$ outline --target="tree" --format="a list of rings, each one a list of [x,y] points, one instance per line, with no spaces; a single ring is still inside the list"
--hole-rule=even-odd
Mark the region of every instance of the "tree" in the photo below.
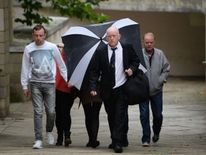
[[[93,8],[94,7],[99,5],[100,1],[107,1],[105,0],[57,0],[46,0],[46,2],[49,2],[54,10],[57,10],[61,15],[66,16],[72,17],[76,17],[82,20],[84,19],[88,19],[90,21],[94,23],[100,23],[106,21],[109,17],[101,13],[96,13]],[[42,4],[43,3],[37,0],[17,0],[21,5],[21,6],[24,10],[23,17],[24,15],[24,19],[20,18],[16,18],[14,22],[19,22],[26,25],[30,26],[33,24],[41,23],[40,24],[44,23],[48,24],[52,19],[39,14],[38,11],[43,8]]]

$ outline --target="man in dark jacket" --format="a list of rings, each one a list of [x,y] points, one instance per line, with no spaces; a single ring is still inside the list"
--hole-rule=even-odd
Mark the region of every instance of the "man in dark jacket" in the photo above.
[[[127,115],[127,107],[128,109],[127,100],[124,91],[124,85],[127,79],[127,76],[131,76],[137,69],[139,65],[139,60],[137,55],[132,47],[133,46],[121,44],[119,41],[121,36],[120,37],[119,30],[115,27],[109,27],[106,32],[106,35],[108,43],[107,45],[101,46],[101,48],[98,48],[94,56],[94,64],[91,70],[90,85],[90,89],[91,89],[90,93],[93,97],[97,95],[97,84],[100,77],[101,77],[100,82],[100,95],[104,103],[105,109],[108,115],[108,119],[111,136],[112,142],[109,146],[109,148],[113,148],[116,153],[120,153],[123,151],[122,146],[122,141],[124,133],[124,125]]]

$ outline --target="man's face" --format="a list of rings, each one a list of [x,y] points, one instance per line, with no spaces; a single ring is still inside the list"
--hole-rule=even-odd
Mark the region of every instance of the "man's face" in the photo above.
[[[150,35],[145,35],[144,40],[144,45],[145,49],[149,51],[153,49],[154,47],[155,42],[154,41],[154,37]]]
[[[112,28],[108,30],[107,33],[107,38],[106,38],[108,42],[109,46],[113,48],[117,46],[115,45],[117,45],[119,40],[120,40],[120,35],[118,31],[118,30]]]
[[[39,29],[41,30],[34,30],[34,32],[32,34],[33,40],[35,41],[36,45],[40,46],[41,45],[43,44],[46,37],[46,35],[44,31],[44,29]]]

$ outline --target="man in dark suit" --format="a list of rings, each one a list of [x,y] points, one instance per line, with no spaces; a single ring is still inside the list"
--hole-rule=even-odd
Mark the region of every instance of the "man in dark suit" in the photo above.
[[[94,58],[94,64],[91,69],[90,84],[90,89],[91,89],[90,93],[93,97],[97,95],[97,83],[100,78],[100,95],[104,103],[105,109],[107,113],[112,142],[108,147],[111,148],[117,153],[123,152],[122,146],[124,146],[123,141],[124,135],[125,120],[127,120],[127,109],[128,107],[127,102],[127,98],[124,91],[124,85],[127,80],[127,77],[133,75],[136,71],[139,65],[139,60],[137,55],[131,45],[124,45],[119,42],[121,36],[120,35],[119,30],[115,27],[109,27],[106,32],[106,38],[109,44],[99,47],[95,53]],[[127,144],[128,142],[126,138]]]

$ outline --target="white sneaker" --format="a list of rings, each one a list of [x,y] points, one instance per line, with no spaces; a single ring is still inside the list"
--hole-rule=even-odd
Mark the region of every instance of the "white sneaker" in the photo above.
[[[54,143],[54,137],[52,133],[53,132],[47,132],[47,141],[49,145],[53,145]]]
[[[42,145],[42,141],[40,140],[36,140],[34,146],[33,144],[33,149],[39,149],[43,148]]]
[[[142,145],[144,147],[149,147],[150,144],[147,142],[143,142]]]

